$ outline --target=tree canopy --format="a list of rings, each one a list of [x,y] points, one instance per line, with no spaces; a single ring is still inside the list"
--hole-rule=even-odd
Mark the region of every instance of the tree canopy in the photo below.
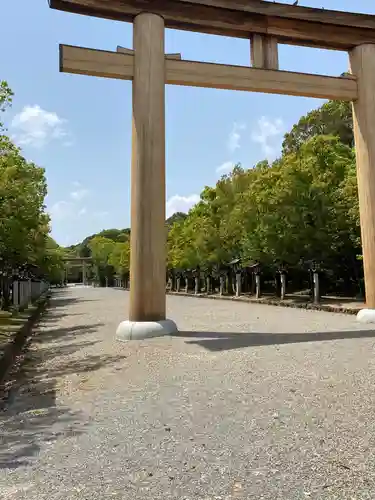
[[[175,222],[168,235],[169,266],[179,268],[192,268],[198,265],[213,266],[240,256],[245,263],[257,261],[267,265],[283,262],[293,266],[315,259],[322,261],[332,269],[345,269],[351,266],[360,252],[359,219],[351,108],[347,103],[329,102],[300,119],[284,139],[282,157],[270,164],[265,161],[245,171],[237,164],[231,173],[222,177],[213,188],[207,187],[202,191],[199,202],[189,213],[186,219]]]
[[[44,201],[47,193],[47,187],[44,169],[25,159],[20,150],[5,133],[4,125],[0,122],[0,211],[1,215],[0,234],[1,301],[2,305],[6,307],[9,301],[9,295],[10,283],[14,276],[34,276],[60,280],[63,267],[62,258],[62,251],[49,235],[50,229],[50,221],[45,209]],[[13,94],[6,81],[0,81],[0,112],[4,111],[11,105]]]
[[[317,135],[330,135],[338,137],[343,144],[353,147],[354,145],[352,108],[350,102],[342,101],[329,101],[317,109],[310,112],[304,116],[295,124],[290,132],[285,135],[283,143],[283,153],[296,152],[304,142]]]
[[[260,162],[252,168],[245,170],[237,163],[232,172],[221,177],[213,187],[206,186],[201,192],[199,201],[187,214],[175,213],[166,221],[168,254],[168,267],[178,269],[192,269],[198,266],[213,268],[239,257],[246,263],[259,262],[272,268],[284,263],[291,267],[299,267],[312,260],[320,261],[331,270],[336,278],[340,275],[350,276],[358,280],[358,257],[361,253],[359,217],[351,105],[349,103],[329,101],[301,118],[284,137],[281,157],[271,164],[267,161]],[[129,272],[130,261],[129,242],[130,230],[110,229],[87,238],[75,249],[79,254],[92,255],[101,276],[124,275]]]

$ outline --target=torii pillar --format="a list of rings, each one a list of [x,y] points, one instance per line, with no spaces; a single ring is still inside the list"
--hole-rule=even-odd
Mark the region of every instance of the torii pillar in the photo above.
[[[166,319],[166,259],[165,194],[165,63],[164,40],[165,31],[164,20],[161,16],[151,13],[140,13],[134,20],[133,32],[134,68],[132,104],[133,121],[132,128],[131,195],[131,251],[129,320],[120,323],[116,335],[119,340],[139,339],[173,333],[178,330],[174,322]]]
[[[357,80],[358,90],[358,99],[353,102],[353,114],[354,130],[357,165],[357,174],[362,244],[366,298],[366,308],[361,310],[357,317],[360,322],[375,323],[375,139],[375,44],[365,44],[355,47],[350,54],[350,67]]]

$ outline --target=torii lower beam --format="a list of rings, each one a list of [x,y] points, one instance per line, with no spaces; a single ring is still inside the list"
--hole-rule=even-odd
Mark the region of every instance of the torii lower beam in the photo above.
[[[258,92],[350,101],[357,99],[358,92],[356,79],[352,77],[334,77],[284,71],[237,66],[180,60],[174,54],[172,59],[167,53],[165,57],[164,80],[166,84]],[[126,80],[133,80],[135,60],[134,55],[130,49],[125,48],[126,52],[115,52],[64,45],[60,45],[60,71],[70,73]]]

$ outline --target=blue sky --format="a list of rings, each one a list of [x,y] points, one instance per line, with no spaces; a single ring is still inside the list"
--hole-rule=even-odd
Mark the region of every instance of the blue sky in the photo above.
[[[6,79],[15,93],[14,105],[5,118],[9,132],[28,158],[46,169],[49,193],[46,206],[52,217],[52,236],[62,245],[72,244],[104,228],[129,227],[131,132],[131,83],[92,77],[59,73],[58,48],[59,43],[116,51],[116,45],[132,48],[132,24],[103,20],[55,11],[49,8],[47,0],[11,0],[2,5],[2,49],[0,53],[0,79]],[[248,168],[266,157],[273,158],[278,155],[283,135],[306,112],[320,105],[323,100],[218,90],[166,86],[166,101],[167,216],[178,210],[187,211],[197,199],[204,186],[211,185],[237,161]],[[166,52],[181,52],[183,58],[191,60],[249,65],[249,41],[170,30],[166,31]],[[346,53],[285,46],[280,46],[280,69],[334,75],[347,70],[348,65]],[[300,5],[350,11],[355,6],[357,12],[375,13],[375,8],[369,0],[304,0],[300,0]]]

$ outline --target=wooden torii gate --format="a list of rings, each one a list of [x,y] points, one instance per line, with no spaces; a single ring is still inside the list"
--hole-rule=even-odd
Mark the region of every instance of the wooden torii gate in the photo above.
[[[62,259],[65,263],[69,264],[70,263],[74,263],[81,264],[82,266],[82,283],[83,285],[87,285],[87,264],[91,264],[93,260],[92,257],[66,257]],[[68,271],[67,266],[65,270],[66,276],[66,281],[67,279]]]
[[[140,338],[174,332],[177,328],[173,321],[166,319],[165,277],[166,261],[165,216],[165,84],[284,94],[320,98],[353,101],[359,197],[367,308],[359,312],[359,320],[375,322],[375,16],[310,8],[253,0],[48,0],[52,8],[74,13],[133,23],[133,50],[120,48],[113,52],[64,45],[60,45],[60,71],[133,81],[133,108],[131,190],[131,283],[129,320],[121,323],[117,332],[119,339]],[[170,28],[250,39],[251,67],[245,67],[181,60],[178,54],[165,55],[164,46],[164,28]],[[278,44],[289,44],[345,51],[349,53],[352,74],[347,77],[331,77],[278,70]]]

